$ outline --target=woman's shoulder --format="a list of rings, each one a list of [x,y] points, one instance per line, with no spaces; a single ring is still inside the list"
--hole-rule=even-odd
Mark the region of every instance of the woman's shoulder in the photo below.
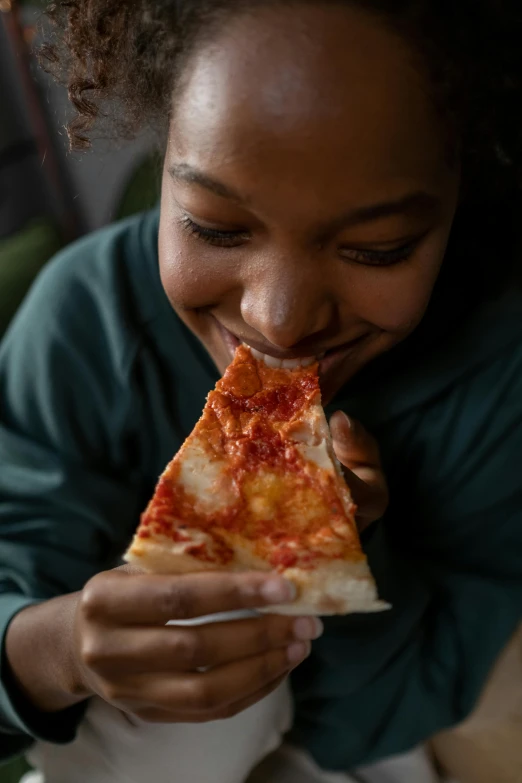
[[[155,210],[136,215],[109,225],[86,235],[70,244],[48,262],[33,287],[37,294],[42,291],[53,296],[55,305],[63,305],[63,294],[79,296],[82,292],[101,302],[122,301],[126,295],[139,294],[145,282],[152,288],[159,282],[157,241],[159,213]]]
[[[124,362],[131,352],[133,344],[139,342],[142,329],[165,298],[159,279],[157,249],[158,215],[156,210],[126,219],[89,234],[69,245],[48,262],[38,276],[9,329],[3,347],[29,342],[45,345],[68,342],[79,350],[99,341],[110,354],[113,364]]]
[[[439,535],[441,517],[451,522],[461,515],[478,514],[503,503],[511,503],[520,518],[520,455],[522,451],[522,292],[514,287],[495,299],[486,302],[449,335],[433,354],[427,354],[422,363],[401,379],[404,397],[391,400],[387,418],[382,425],[382,443],[385,461],[399,484],[403,483],[411,498],[417,492],[418,503],[423,509],[425,525],[433,515]]]
[[[522,384],[522,288],[513,285],[493,298],[484,301],[447,332],[442,340],[420,359],[417,367],[413,366],[410,373],[418,378],[419,404],[435,404],[446,395],[460,397],[464,390],[478,389],[483,397],[495,397],[503,384],[511,386],[517,377]]]
[[[453,410],[460,405],[463,415],[470,411],[470,398],[477,396],[484,400],[495,400],[504,388],[509,395],[518,383],[522,387],[522,290],[514,285],[496,297],[486,301],[469,311],[465,317],[448,325],[445,321],[445,312],[439,313],[440,332],[435,339],[424,339],[423,335],[412,345],[386,357],[381,367],[364,379],[348,403],[355,406],[355,411],[370,428],[391,427],[413,416],[421,422],[432,411]],[[522,388],[518,400],[522,410]]]
[[[454,334],[454,345],[448,343],[446,364],[438,375],[434,372],[418,400],[395,419],[389,419],[382,429],[382,452],[395,502],[394,510],[400,522],[397,530],[403,542],[454,562],[462,570],[472,571],[509,568],[505,545],[512,547],[509,554],[512,563],[518,557],[522,516],[520,470],[520,456],[522,452],[522,306],[514,291],[477,312],[477,320],[467,325],[466,334]]]
[[[116,441],[119,433],[137,432],[141,441],[155,439],[148,451],[156,476],[178,442],[180,427],[190,430],[197,419],[213,379],[213,367],[200,346],[173,310],[161,285],[157,252],[158,213],[151,212],[120,222],[89,235],[72,244],[52,259],[38,277],[0,344],[0,386],[14,411],[22,401],[29,419],[43,411],[41,421],[57,418],[52,430],[63,440],[66,430],[74,441],[81,422],[83,443],[92,443],[91,452],[103,452],[99,444]],[[86,453],[74,443],[70,452]]]
[[[495,297],[484,301],[450,331],[432,352],[427,352],[417,371],[420,387],[424,386],[425,402],[435,406],[448,395],[448,399],[462,399],[468,394],[475,394],[484,400],[497,400],[503,387],[508,393],[517,384],[522,386],[522,289],[514,284]],[[522,408],[522,393],[519,401]]]

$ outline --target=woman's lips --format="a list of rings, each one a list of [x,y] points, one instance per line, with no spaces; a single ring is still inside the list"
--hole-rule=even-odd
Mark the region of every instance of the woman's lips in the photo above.
[[[366,339],[367,335],[365,334],[339,347],[326,352],[323,359],[319,363],[319,374],[322,378],[342,364],[359,345]]]
[[[232,359],[238,346],[241,344],[241,341],[231,332],[223,326],[220,322],[215,319],[220,331],[226,346],[229,350],[231,359]]]
[[[261,351],[244,341],[250,348],[253,354],[257,359],[265,362],[268,366],[273,367],[289,369],[310,366],[316,362],[319,364],[319,372],[320,376],[324,376],[341,363],[352,352],[355,347],[365,339],[366,335],[362,335],[347,343],[317,355],[305,357],[295,357],[287,359],[283,359]],[[241,343],[240,339],[220,323],[217,321],[225,343],[230,352],[230,358],[232,359],[236,349]]]

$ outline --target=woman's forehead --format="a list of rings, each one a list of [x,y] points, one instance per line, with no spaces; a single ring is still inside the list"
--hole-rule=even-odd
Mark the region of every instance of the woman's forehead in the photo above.
[[[429,85],[408,45],[371,16],[346,7],[302,5],[300,11],[265,9],[234,19],[214,37],[213,41],[199,50],[189,64],[176,105],[171,132],[170,154],[179,160],[206,170],[248,168],[254,176],[280,173],[288,177],[301,171],[328,182],[340,174],[367,179],[428,178],[439,176],[445,153],[445,138],[440,119],[429,96]]]

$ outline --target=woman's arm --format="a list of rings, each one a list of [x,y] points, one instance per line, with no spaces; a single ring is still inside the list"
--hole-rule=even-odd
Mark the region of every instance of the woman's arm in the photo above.
[[[89,242],[64,251],[40,276],[0,345],[0,638],[3,644],[0,671],[0,754],[7,755],[30,743],[33,736],[62,742],[72,738],[83,708],[77,707],[61,719],[43,721],[24,700],[14,685],[5,652],[5,636],[12,621],[23,609],[43,619],[35,628],[31,648],[36,659],[47,643],[44,615],[52,609],[26,608],[52,598],[80,590],[97,572],[117,564],[140,512],[140,487],[129,465],[115,463],[112,446],[124,435],[131,399],[129,389],[114,367],[119,349],[108,341],[101,298],[107,293],[93,274],[76,275],[94,254],[109,270],[115,243],[89,238]],[[55,662],[62,651],[56,650]]]

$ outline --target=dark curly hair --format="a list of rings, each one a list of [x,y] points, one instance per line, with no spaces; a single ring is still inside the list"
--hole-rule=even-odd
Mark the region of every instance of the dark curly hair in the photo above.
[[[187,57],[202,40],[208,38],[228,15],[248,12],[258,6],[295,6],[315,2],[354,5],[375,14],[413,44],[431,76],[434,97],[458,133],[469,200],[482,203],[482,216],[473,208],[469,214],[489,227],[496,254],[513,248],[514,223],[518,221],[519,184],[522,180],[522,0],[60,0],[51,4],[48,11],[56,32],[42,52],[51,70],[64,76],[76,114],[68,128],[71,145],[76,148],[89,147],[89,133],[97,120],[109,113],[103,108],[111,102],[111,118],[120,134],[132,134],[148,121],[158,127],[169,117],[172,95]]]

